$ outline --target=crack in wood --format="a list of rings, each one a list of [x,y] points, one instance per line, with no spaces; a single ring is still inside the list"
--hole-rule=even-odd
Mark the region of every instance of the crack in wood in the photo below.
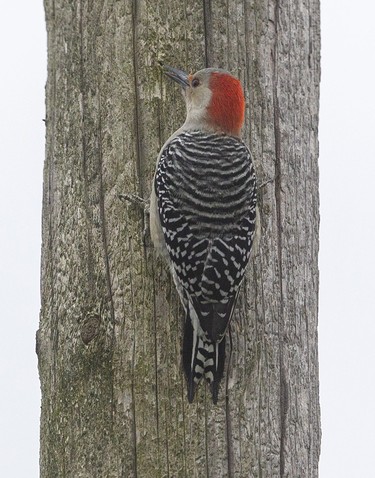
[[[136,164],[139,196],[143,197],[143,184],[142,186],[143,168],[142,162],[143,154],[143,148],[141,138],[141,125],[140,98],[138,86],[138,70],[137,55],[138,35],[139,9],[138,0],[133,0],[132,7],[132,24],[133,28],[132,32],[133,48],[133,59],[132,57],[133,65],[134,87],[135,102],[134,100],[134,118],[136,142]]]
[[[280,109],[278,95],[278,75],[277,71],[278,65],[278,35],[279,13],[280,7],[279,0],[275,0],[275,8],[274,12],[275,20],[274,24],[275,38],[273,49],[273,96],[274,118],[275,156],[275,189],[276,211],[277,233],[277,249],[279,269],[280,307],[280,314],[278,320],[279,354],[280,394],[280,477],[283,478],[285,467],[285,447],[286,419],[288,407],[287,392],[287,385],[284,368],[283,347],[284,333],[283,329],[284,311],[283,278],[283,268],[282,217],[281,205],[282,199],[281,194],[282,190],[281,159]]]
[[[212,35],[213,37],[212,28],[212,13],[211,0],[203,0],[203,13],[204,29],[205,51],[205,68],[212,66],[212,58],[211,54],[212,50]]]
[[[231,367],[233,345],[232,338],[232,333],[231,324],[229,324],[227,335],[229,338],[229,355],[227,359],[226,376],[225,399],[225,406],[226,428],[226,445],[227,451],[228,473],[228,478],[232,478],[234,470],[233,461],[233,457],[232,432],[232,426],[231,415],[229,405],[229,375]]]

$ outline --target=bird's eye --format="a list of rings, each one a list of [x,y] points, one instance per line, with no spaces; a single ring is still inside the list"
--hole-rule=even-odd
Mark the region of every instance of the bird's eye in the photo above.
[[[192,80],[192,87],[194,87],[194,88],[198,86],[199,86],[200,82],[199,83],[199,79],[195,78]]]

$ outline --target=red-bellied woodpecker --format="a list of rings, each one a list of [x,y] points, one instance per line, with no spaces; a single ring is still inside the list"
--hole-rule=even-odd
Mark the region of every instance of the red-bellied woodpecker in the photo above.
[[[240,138],[244,118],[245,104],[242,87],[239,80],[222,69],[207,68],[192,75],[170,67],[164,67],[166,75],[181,85],[186,102],[187,114],[185,123],[166,141],[159,154],[151,198],[150,211],[150,226],[152,239],[155,245],[168,260],[185,313],[183,348],[183,365],[187,381],[189,403],[193,400],[196,387],[202,377],[210,384],[213,402],[217,403],[219,383],[223,375],[225,356],[225,334],[235,306],[237,296],[249,259],[255,231],[256,211],[256,180],[250,151]]]

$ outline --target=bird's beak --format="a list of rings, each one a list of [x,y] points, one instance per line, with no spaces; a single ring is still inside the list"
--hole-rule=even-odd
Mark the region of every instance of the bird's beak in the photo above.
[[[169,77],[181,85],[184,89],[188,86],[189,86],[189,75],[185,72],[169,66],[165,65],[163,65],[164,73]]]

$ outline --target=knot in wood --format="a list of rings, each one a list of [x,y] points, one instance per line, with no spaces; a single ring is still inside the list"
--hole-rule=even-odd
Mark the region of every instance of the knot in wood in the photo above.
[[[86,318],[81,328],[81,338],[84,344],[87,345],[97,336],[99,332],[100,322],[100,317],[96,315],[97,316],[90,316]]]

